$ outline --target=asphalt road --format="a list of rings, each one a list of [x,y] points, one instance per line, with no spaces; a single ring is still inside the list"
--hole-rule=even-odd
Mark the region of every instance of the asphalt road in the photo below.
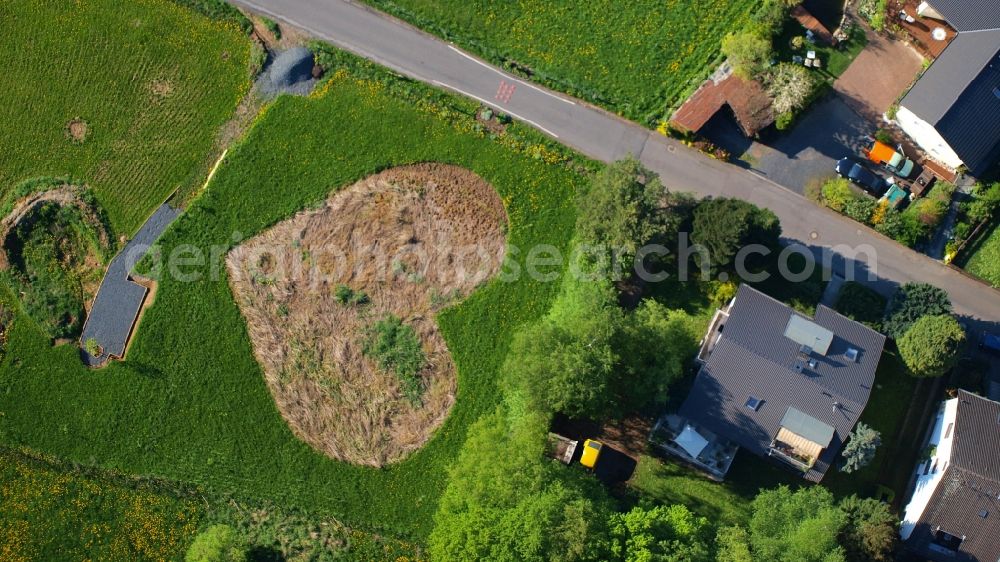
[[[1000,293],[987,285],[902,246],[850,220],[818,206],[767,179],[739,167],[714,160],[675,141],[585,103],[516,78],[460,50],[446,42],[363,5],[341,0],[234,0],[239,4],[307,31],[316,36],[408,76],[468,96],[530,124],[549,135],[591,157],[608,162],[632,154],[660,175],[667,188],[709,196],[736,197],[773,210],[780,218],[786,238],[807,244],[817,254],[834,247],[832,268],[842,275],[851,264],[864,282],[872,272],[878,278],[868,284],[887,294],[897,284],[913,281],[933,283],[950,291],[957,313],[975,328],[1000,326]]]

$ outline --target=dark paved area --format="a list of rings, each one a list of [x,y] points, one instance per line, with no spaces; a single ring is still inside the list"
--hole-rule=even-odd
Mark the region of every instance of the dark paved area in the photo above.
[[[843,157],[851,155],[859,156],[868,143],[867,136],[873,134],[877,125],[862,118],[837,94],[831,94],[808,111],[795,125],[793,129],[777,136],[765,145],[755,141],[744,154],[743,160],[750,168],[769,179],[798,193],[803,193],[805,185],[813,178],[831,177],[835,175],[834,168],[836,161]]]
[[[130,334],[145,299],[147,290],[131,281],[129,276],[135,265],[166,229],[181,213],[165,204],[158,208],[121,252],[111,262],[84,327],[81,342],[86,342],[93,338],[101,346],[103,353],[98,357],[91,356],[87,351],[80,351],[86,365],[93,367],[103,365],[112,357],[123,357]]]

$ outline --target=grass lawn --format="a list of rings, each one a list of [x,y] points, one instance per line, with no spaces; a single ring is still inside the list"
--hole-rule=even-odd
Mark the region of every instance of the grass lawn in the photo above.
[[[689,89],[704,80],[719,55],[720,41],[726,33],[740,29],[758,4],[750,0],[707,0],[700,2],[660,2],[641,0],[624,3],[611,0],[573,1],[522,0],[518,2],[493,2],[486,0],[367,0],[370,4],[454,42],[496,63],[507,63],[532,74],[535,80],[597,103],[646,125],[655,125]]]
[[[924,428],[903,428],[902,424],[914,395],[917,382],[907,371],[890,343],[883,354],[876,376],[875,385],[860,420],[881,433],[882,445],[878,448],[875,458],[869,465],[854,473],[848,474],[835,470],[829,471],[823,482],[836,494],[843,496],[855,493],[864,496],[875,496],[879,485],[884,485],[894,490],[898,498],[905,493],[906,480],[899,482],[898,473],[908,474],[914,466],[900,461],[903,451],[894,451],[894,445],[901,431],[923,431]]]
[[[995,287],[1000,288],[1000,222],[993,227],[992,231],[983,237],[981,241],[977,243],[973,251],[964,261],[964,268],[969,272],[983,279]]]
[[[127,361],[97,372],[84,369],[74,346],[52,347],[38,327],[18,316],[9,335],[9,351],[0,368],[0,443],[22,445],[77,462],[196,483],[215,493],[229,493],[335,515],[351,526],[422,540],[430,530],[438,499],[469,424],[494,407],[499,397],[494,383],[514,329],[546,312],[561,284],[533,281],[525,275],[513,282],[494,281],[439,316],[438,322],[458,369],[457,404],[427,445],[401,462],[379,470],[332,461],[296,439],[277,411],[252,354],[245,325],[227,283],[218,249],[191,283],[167,275],[160,283],[155,304],[144,316]],[[423,161],[439,161],[467,167],[492,184],[503,198],[510,222],[507,243],[526,249],[542,242],[566,249],[575,221],[573,194],[586,179],[566,166],[546,163],[559,159],[545,148],[537,133],[525,131],[522,137],[503,136],[494,142],[461,112],[475,113],[475,106],[408,82],[366,80],[343,70],[334,72],[322,91],[310,98],[281,97],[263,113],[245,140],[232,149],[208,188],[161,240],[164,256],[181,244],[225,249],[370,174],[392,166]],[[523,262],[526,250],[513,258]]]
[[[781,33],[774,41],[775,54],[780,62],[791,62],[794,55],[805,57],[808,50],[816,51],[818,59],[822,61],[823,67],[813,71],[831,84],[846,70],[868,43],[863,29],[856,25],[848,40],[835,47],[823,45],[806,43],[802,49],[794,50],[791,45],[792,38],[799,36],[805,37],[805,28],[793,19],[788,19]]]
[[[193,497],[182,498],[142,485],[127,486],[58,469],[46,463],[0,448],[0,559],[10,562],[42,560],[101,560],[116,561],[177,559],[185,550],[197,531],[201,503]]]
[[[178,189],[186,193],[204,181],[217,129],[230,117],[249,85],[250,40],[234,25],[214,21],[164,0],[139,0],[132,2],[92,0],[85,2],[6,2],[0,5],[0,19],[5,23],[0,45],[5,54],[4,87],[0,92],[0,196],[22,181],[40,176],[70,177],[93,188],[117,234],[131,236],[157,205]]]
[[[222,523],[235,529],[241,540],[252,546],[252,560],[300,560],[333,559],[349,561],[401,561],[422,559],[418,546],[352,530],[332,518],[258,502],[235,502],[228,498],[211,496],[202,490],[174,482],[136,478],[101,470],[85,469],[0,447],[0,559],[9,562],[52,560],[154,561],[180,559],[200,529]]]

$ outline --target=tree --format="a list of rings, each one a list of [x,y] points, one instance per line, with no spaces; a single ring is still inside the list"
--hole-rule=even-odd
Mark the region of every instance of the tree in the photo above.
[[[883,329],[891,338],[898,339],[920,318],[924,316],[933,316],[952,313],[952,304],[946,291],[932,285],[924,283],[906,283],[898,290],[891,300],[889,308],[886,313]]]
[[[939,315],[937,316],[925,316],[916,321],[897,342],[901,358],[915,377],[938,377],[948,372],[956,363],[966,335],[959,323],[951,315]]]
[[[696,353],[700,335],[691,324],[690,316],[679,310],[672,310],[653,300],[647,299],[623,322],[615,346],[621,360],[615,369],[612,387],[619,410],[639,410],[650,404],[661,404],[666,401],[668,388],[682,376],[685,361]]]
[[[816,82],[812,74],[804,66],[788,63],[780,63],[766,73],[765,80],[768,92],[773,99],[774,112],[779,114],[793,112],[804,107],[815,90]]]
[[[694,213],[692,240],[708,250],[710,263],[715,266],[727,269],[732,267],[737,253],[740,249],[751,244],[760,244],[772,249],[777,247],[781,231],[779,220],[774,213],[737,199],[723,198],[707,199],[697,206]]]
[[[246,546],[238,537],[235,531],[227,525],[213,525],[197,535],[194,541],[187,551],[185,557],[185,562],[243,562],[247,560],[246,551]]]
[[[848,519],[841,536],[841,543],[845,547],[848,562],[885,562],[889,561],[896,544],[899,523],[897,518],[890,510],[887,504],[871,498],[862,499],[854,495],[842,500],[840,507]]]
[[[781,486],[776,489],[761,491],[751,504],[752,514],[750,528],[751,550],[755,560],[765,560],[779,562],[841,562],[845,560],[844,550],[838,543],[837,539],[846,522],[846,516],[833,502],[833,496],[827,489],[818,486],[805,488],[793,492],[786,486]]]
[[[604,559],[601,549],[591,546],[608,544],[607,523],[611,506],[599,484],[591,478],[542,459],[548,418],[530,411],[514,419],[501,408],[470,426],[467,439],[452,469],[447,487],[440,501],[429,540],[429,553],[432,560],[490,560],[502,562],[568,562]]]
[[[610,516],[609,529],[609,560],[625,562],[709,562],[710,550],[707,545],[709,526],[707,518],[695,516],[683,505],[650,507],[636,507],[626,513],[614,513]]]
[[[753,79],[766,68],[772,57],[772,45],[770,39],[751,29],[727,34],[723,39],[721,45],[722,52],[732,66],[736,74],[745,79]]]
[[[846,473],[852,473],[869,464],[874,457],[877,449],[881,444],[881,437],[880,433],[860,421],[850,435],[848,442],[842,452],[845,462],[841,470]]]
[[[588,189],[581,192],[577,200],[578,215],[577,222],[577,235],[581,244],[602,247],[618,253],[622,262],[630,266],[639,249],[665,232],[668,212],[664,205],[666,191],[655,173],[645,168],[634,157],[613,163],[604,168],[595,176]]]
[[[619,357],[613,346],[622,318],[613,289],[606,280],[587,282],[567,276],[562,292],[546,318],[516,334],[503,369],[507,395],[517,394],[543,411],[559,411],[571,416],[603,419],[615,406],[610,384]]]
[[[728,526],[719,529],[716,536],[716,562],[754,562],[750,548],[750,539],[748,533],[744,528],[736,526]]]

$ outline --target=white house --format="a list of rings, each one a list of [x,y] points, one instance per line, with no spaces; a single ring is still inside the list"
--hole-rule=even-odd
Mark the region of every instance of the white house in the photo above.
[[[987,0],[935,0],[922,3],[918,11],[921,21],[930,26],[945,24],[957,30],[957,35],[902,100],[896,115],[897,124],[935,160],[952,168],[964,166],[974,175],[984,174],[1000,161],[1000,3]]]
[[[991,562],[1000,560],[1000,447],[1000,403],[960,390],[958,396],[945,402],[939,410],[928,443],[930,453],[917,464],[912,496],[905,508],[900,533],[906,548],[920,559],[935,562]]]

